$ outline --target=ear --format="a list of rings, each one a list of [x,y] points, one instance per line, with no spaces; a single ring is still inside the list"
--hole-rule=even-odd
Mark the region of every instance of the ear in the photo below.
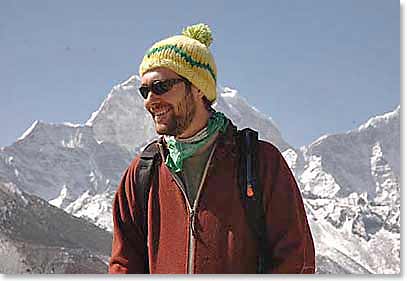
[[[203,91],[199,90],[201,89],[196,88],[196,93],[200,100],[201,99],[202,99],[204,95]]]

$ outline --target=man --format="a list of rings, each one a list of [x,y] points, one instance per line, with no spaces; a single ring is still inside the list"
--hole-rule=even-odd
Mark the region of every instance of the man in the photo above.
[[[109,273],[256,273],[261,249],[266,249],[263,273],[315,273],[315,256],[313,242],[300,193],[292,174],[279,151],[272,144],[262,141],[258,141],[257,170],[263,190],[263,205],[265,216],[265,242],[260,244],[251,230],[242,202],[238,180],[238,144],[236,138],[236,127],[222,113],[214,111],[210,105],[216,100],[216,65],[208,47],[212,41],[211,32],[207,25],[199,24],[184,29],[183,35],[171,37],[156,43],[147,52],[140,66],[141,85],[140,92],[145,100],[145,108],[152,115],[157,133],[163,135],[155,145],[159,146],[161,161],[146,200],[147,234],[143,230],[143,209],[137,201],[136,171],[140,160],[139,156],[134,159],[124,174],[115,196],[113,206],[113,216],[114,224],[112,254],[109,266]]]

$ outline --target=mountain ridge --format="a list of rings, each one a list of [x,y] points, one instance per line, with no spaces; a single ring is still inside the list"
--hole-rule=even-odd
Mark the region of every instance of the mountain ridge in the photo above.
[[[364,123],[345,133],[323,135],[310,144],[295,148],[288,144],[283,138],[273,119],[255,109],[235,90],[226,87],[218,90],[218,100],[214,108],[223,112],[241,128],[249,126],[259,131],[260,137],[273,143],[280,149],[296,178],[302,194],[317,248],[318,273],[340,272],[345,273],[400,273],[400,120],[400,106],[388,113],[370,118]],[[0,149],[0,176],[29,193],[35,194],[67,212],[83,218],[111,232],[111,202],[122,173],[133,158],[146,143],[157,136],[150,115],[145,111],[142,99],[137,90],[139,79],[134,75],[112,89],[97,110],[93,112],[84,124],[55,124],[36,121],[13,145]]]

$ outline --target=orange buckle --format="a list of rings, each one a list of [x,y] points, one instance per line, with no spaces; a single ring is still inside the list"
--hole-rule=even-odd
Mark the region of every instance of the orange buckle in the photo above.
[[[252,185],[248,185],[247,188],[247,196],[249,197],[253,197],[254,195],[254,190]]]

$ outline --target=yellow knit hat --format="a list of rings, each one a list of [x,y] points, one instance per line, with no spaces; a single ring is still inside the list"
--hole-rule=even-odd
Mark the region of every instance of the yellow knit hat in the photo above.
[[[209,49],[212,39],[211,31],[208,25],[200,23],[183,29],[182,34],[167,38],[154,44],[146,53],[140,65],[139,71],[140,77],[153,68],[162,67],[168,68],[189,80],[195,86],[202,91],[211,103],[216,100],[216,84],[217,70],[214,59]]]

